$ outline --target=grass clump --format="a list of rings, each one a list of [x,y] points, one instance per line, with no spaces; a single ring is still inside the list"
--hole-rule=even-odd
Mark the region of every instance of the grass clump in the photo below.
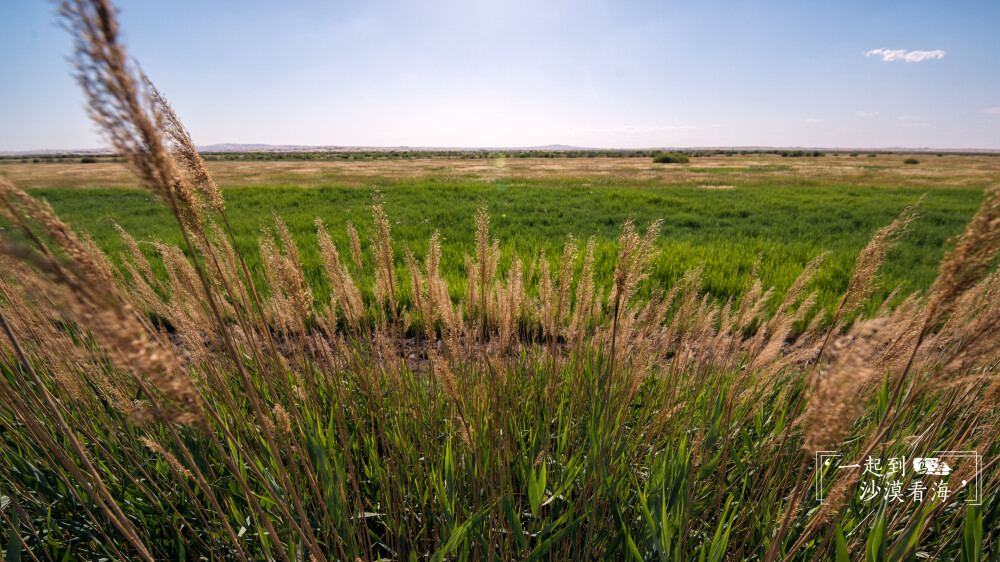
[[[687,155],[680,153],[671,153],[663,152],[654,156],[653,162],[660,164],[685,163],[689,163],[689,158]]]

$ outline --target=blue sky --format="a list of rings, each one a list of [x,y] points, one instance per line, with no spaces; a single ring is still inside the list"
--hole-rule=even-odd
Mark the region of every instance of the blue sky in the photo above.
[[[592,147],[791,146],[1000,148],[1000,2],[692,1],[687,2],[468,0],[330,2],[326,1],[169,1],[120,0],[120,17],[128,49],[172,104],[198,144],[233,143],[392,146],[531,146],[557,143]],[[0,150],[69,149],[106,146],[85,115],[82,96],[71,77],[69,37],[57,26],[54,4],[40,1],[0,0]]]

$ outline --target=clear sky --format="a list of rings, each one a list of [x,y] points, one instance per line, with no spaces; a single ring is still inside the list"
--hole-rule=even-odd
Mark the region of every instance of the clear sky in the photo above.
[[[766,1],[432,0],[424,1],[216,0],[118,1],[127,48],[174,107],[198,144],[235,143],[389,146],[533,146],[559,143],[587,147],[741,146],[1000,148],[1000,3],[996,1]],[[71,149],[107,146],[85,116],[81,94],[71,76],[69,37],[57,24],[55,4],[39,0],[0,0],[0,150]]]

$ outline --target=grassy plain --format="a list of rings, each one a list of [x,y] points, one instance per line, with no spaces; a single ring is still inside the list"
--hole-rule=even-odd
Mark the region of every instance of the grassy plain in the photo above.
[[[115,221],[134,236],[171,288],[154,292],[138,276],[120,286],[40,209],[7,189],[19,210],[60,240],[72,289],[14,262],[0,279],[0,313],[14,321],[0,354],[4,434],[0,478],[21,510],[0,534],[9,557],[41,549],[62,559],[222,557],[313,559],[603,559],[804,560],[867,554],[870,560],[977,558],[996,546],[1000,506],[994,459],[999,455],[994,408],[1000,393],[979,365],[996,365],[994,341],[1000,341],[995,273],[949,306],[932,297],[856,323],[848,335],[831,337],[844,326],[803,328],[807,297],[796,288],[767,308],[750,272],[760,254],[760,279],[783,293],[817,253],[832,252],[810,286],[839,314],[873,287],[871,257],[888,247],[880,298],[892,287],[923,290],[933,282],[949,237],[959,234],[999,175],[1000,157],[920,157],[927,164],[903,165],[904,156],[795,158],[755,155],[693,159],[688,165],[654,166],[646,159],[390,160],[342,163],[222,162],[208,164],[221,185],[238,242],[268,300],[252,307],[233,260],[214,248],[236,290],[210,285],[235,325],[212,321],[194,270],[175,249],[165,265],[149,241],[183,246],[176,220],[117,164],[2,164],[0,174],[49,200],[63,220],[92,235],[110,259],[144,269],[114,229]],[[981,476],[984,507],[966,506],[963,489],[938,501],[896,503],[855,493],[859,482],[811,464],[815,451],[836,449],[846,459],[866,458],[876,449],[886,459],[976,449],[988,465],[959,465],[951,482]],[[107,486],[92,495],[120,505],[128,526],[87,511],[63,443],[72,436],[97,461],[88,478]],[[333,252],[319,249],[314,218],[321,217],[348,262],[347,219],[361,228],[364,250],[362,274],[345,265],[348,281],[323,271]],[[521,274],[502,274],[495,293],[463,290],[475,278],[494,279],[516,253],[531,260],[544,249],[553,267],[521,286]],[[607,298],[596,297],[584,263],[564,273],[557,258],[568,233],[598,240],[592,269]],[[272,210],[286,221],[317,305],[303,304],[297,260],[256,238],[275,227]],[[868,240],[922,195],[920,217],[898,245]],[[386,259],[395,259],[397,307],[374,305],[373,287],[385,285]],[[663,218],[653,251],[623,224],[630,215],[640,227]],[[957,310],[937,333],[914,326],[937,305]],[[443,236],[442,283],[426,254],[435,229]],[[371,220],[373,199],[389,213],[392,239]],[[484,240],[482,205],[489,207],[499,260]],[[809,479],[822,473],[827,504],[815,504]],[[674,283],[700,263],[706,264],[700,284]],[[146,331],[139,323],[155,315],[169,332]],[[990,243],[951,256],[994,256]],[[428,268],[404,269],[406,247]],[[356,289],[367,296],[360,320],[353,319]],[[150,316],[125,314],[118,302],[128,302]],[[645,271],[654,279],[634,286],[627,278]],[[418,337],[399,339],[401,321]],[[338,309],[326,308],[331,290],[337,294]],[[900,489],[925,482],[914,475]],[[45,378],[27,367],[31,356]],[[475,255],[467,271],[462,253]],[[718,298],[702,302],[702,289]]]
[[[317,250],[314,218],[322,218],[338,247],[347,248],[346,220],[359,228],[366,255],[371,227],[370,203],[379,198],[393,223],[397,265],[401,269],[405,247],[423,259],[430,235],[437,229],[444,239],[442,270],[455,296],[464,289],[464,253],[472,253],[475,209],[486,204],[492,217],[491,232],[501,241],[503,268],[515,252],[529,263],[541,249],[556,257],[567,235],[597,238],[596,278],[609,284],[619,227],[630,215],[641,225],[664,219],[659,243],[664,250],[653,267],[653,280],[671,285],[687,270],[704,262],[704,290],[723,300],[745,288],[758,255],[763,283],[782,294],[809,260],[825,250],[831,252],[812,286],[828,309],[846,288],[855,258],[874,232],[926,193],[916,224],[886,261],[884,287],[876,302],[898,285],[902,294],[928,288],[949,238],[959,233],[980,203],[982,188],[1000,181],[1000,156],[919,155],[920,165],[903,165],[906,154],[865,155],[830,154],[816,158],[784,158],[778,155],[753,154],[693,158],[689,164],[654,165],[647,158],[503,158],[473,160],[430,158],[420,160],[207,162],[208,169],[222,188],[239,245],[259,282],[263,274],[257,241],[262,229],[273,229],[272,209],[287,223],[302,255],[304,269],[318,301],[325,302],[329,291]],[[126,248],[114,228],[115,221],[139,239],[179,244],[179,235],[168,212],[137,184],[135,178],[122,163],[27,163],[0,161],[0,175],[50,202],[62,218],[91,237],[113,257]],[[159,257],[147,246],[155,268]]]
[[[996,157],[886,155],[794,157],[752,155],[696,158],[684,165],[653,166],[648,159],[420,160],[273,163],[219,162],[206,171],[185,128],[121,46],[115,9],[108,1],[64,2],[60,14],[76,45],[77,76],[97,123],[145,179],[142,192],[120,168],[87,156],[76,165],[4,161],[0,166],[0,219],[20,229],[0,232],[0,540],[3,560],[318,560],[700,560],[870,560],[996,560],[1000,547],[1000,271],[1000,188]],[[860,306],[897,284],[906,292],[933,284],[931,292],[852,322]],[[831,323],[808,322],[814,288],[832,311]],[[207,235],[207,217],[233,224],[235,237]],[[348,219],[362,228],[366,254],[343,234]],[[600,241],[576,255],[567,234]],[[532,260],[544,249],[550,261],[524,268],[514,254]],[[50,200],[61,218],[12,182]],[[914,228],[909,207],[926,193]],[[823,270],[806,260],[831,250]],[[232,240],[251,258],[249,269],[231,248]],[[92,236],[102,253],[63,221]]]
[[[215,162],[207,170],[178,118],[124,50],[113,5],[81,0],[61,6],[90,114],[145,180],[141,187],[107,158],[81,157],[78,164],[1,162],[0,218],[19,229],[0,232],[0,538],[3,560],[311,560],[758,560],[983,560],[1000,552],[1000,271],[1000,159],[984,156],[834,155],[693,157],[688,164],[655,166],[646,159],[543,159],[351,158],[352,162]],[[861,305],[898,285],[906,292],[934,284],[927,294],[852,322]],[[232,223],[236,236],[208,236],[203,217]],[[831,309],[830,324],[807,321],[817,301]],[[361,227],[366,246],[344,240],[347,219]],[[544,249],[549,261],[523,268],[513,254],[532,260]],[[575,255],[569,233],[596,243]],[[14,183],[50,200],[61,218]],[[919,219],[911,230],[912,204],[923,196]],[[91,236],[104,252],[82,239],[62,221]],[[250,267],[231,249],[231,239],[250,257]],[[822,270],[811,257],[831,251]]]

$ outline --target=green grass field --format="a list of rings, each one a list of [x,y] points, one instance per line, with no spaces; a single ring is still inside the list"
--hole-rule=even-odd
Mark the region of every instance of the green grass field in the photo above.
[[[687,271],[704,263],[703,289],[720,301],[746,290],[758,255],[762,282],[776,288],[773,305],[815,255],[831,252],[812,285],[830,314],[848,288],[858,256],[876,231],[920,199],[919,218],[882,264],[883,283],[870,308],[897,286],[905,293],[930,287],[948,245],[980,207],[984,188],[1000,179],[995,158],[948,156],[922,166],[902,165],[903,155],[880,155],[877,167],[846,157],[811,158],[806,162],[759,156],[692,159],[690,164],[655,166],[644,159],[461,162],[439,159],[339,164],[215,163],[231,223],[259,287],[297,287],[287,279],[265,279],[257,238],[274,233],[273,210],[290,227],[319,311],[325,308],[330,290],[318,250],[314,220],[321,217],[345,258],[348,254],[347,220],[362,231],[365,270],[356,281],[371,303],[376,260],[367,240],[375,235],[370,206],[379,201],[391,218],[398,296],[418,320],[403,261],[408,248],[423,262],[434,230],[444,237],[442,272],[456,301],[465,301],[463,337],[472,354],[439,340],[448,364],[421,358],[421,329],[394,340],[392,357],[410,357],[394,367],[361,342],[338,357],[359,369],[344,377],[316,368],[325,377],[306,405],[297,380],[279,361],[321,366],[330,356],[309,355],[313,340],[276,323],[249,324],[244,334],[278,334],[279,346],[253,339],[245,348],[251,379],[239,379],[214,344],[199,343],[216,328],[194,315],[206,309],[196,289],[184,288],[154,306],[168,314],[176,353],[200,357],[211,404],[236,431],[231,448],[207,444],[200,429],[186,429],[172,446],[161,423],[154,445],[128,412],[54,386],[74,427],[93,444],[110,427],[121,446],[92,448],[110,466],[142,465],[150,450],[162,456],[153,478],[108,479],[113,496],[143,498],[123,503],[130,514],[142,514],[139,540],[160,558],[236,547],[257,553],[292,547],[270,537],[293,533],[266,483],[278,475],[307,500],[299,510],[318,534],[314,549],[344,549],[338,560],[398,552],[444,560],[452,550],[468,560],[492,551],[527,558],[619,558],[625,550],[718,560],[765,556],[777,528],[790,524],[779,545],[801,549],[795,560],[862,550],[916,551],[900,537],[923,533],[920,552],[972,556],[997,518],[995,483],[986,482],[992,508],[957,511],[946,503],[926,504],[945,522],[922,531],[909,506],[871,524],[874,504],[852,500],[836,508],[840,522],[826,528],[813,503],[798,516],[793,481],[810,473],[811,443],[828,442],[854,459],[885,426],[889,407],[901,412],[884,454],[915,456],[907,436],[927,433],[926,420],[942,419],[945,428],[919,450],[959,450],[954,437],[992,426],[978,412],[977,389],[962,395],[960,405],[943,408],[944,390],[892,398],[884,364],[858,370],[850,352],[831,351],[821,391],[808,390],[810,369],[781,362],[819,344],[828,328],[802,328],[791,348],[781,325],[798,312],[785,308],[756,331],[753,300],[737,304],[739,324],[713,323],[721,309],[693,307],[701,293],[689,286],[666,325],[654,318],[647,338],[622,338],[621,362],[608,361],[593,334],[613,333],[607,314],[565,356],[545,343],[545,308],[536,285],[523,290],[537,310],[543,338],[509,355],[489,357],[490,339],[477,352],[477,299],[462,295],[469,278],[462,254],[473,253],[476,209],[487,206],[505,268],[514,256],[559,258],[567,236],[597,238],[596,277],[608,289],[620,254],[621,225],[631,216],[640,228],[661,219],[660,251],[641,290],[654,302]],[[162,275],[167,273],[149,241],[183,246],[175,218],[147,191],[138,189],[118,165],[22,164],[0,165],[0,174],[50,202],[61,219],[89,234],[113,261],[128,253],[114,223],[136,237]],[[60,492],[60,474],[20,432],[5,441],[5,479],[17,488],[36,528],[50,529],[64,521],[91,520]],[[66,310],[56,308],[19,319],[22,335],[56,379],[101,384],[87,373],[66,377],[59,361],[74,357],[65,332],[36,335]],[[169,483],[171,469],[223,498],[227,507],[206,512],[200,495],[147,489],[144,482]],[[77,534],[60,532],[49,550],[93,557],[126,545],[77,540]],[[245,400],[248,387],[265,393],[264,426],[273,417],[280,444],[262,441]],[[228,453],[260,471],[239,487],[210,475]],[[830,345],[880,350],[909,336],[891,331],[870,343],[855,330]],[[309,461],[283,477],[273,464],[298,440]],[[170,530],[160,500],[200,530],[188,540]],[[893,321],[911,326],[921,309],[901,308],[856,327]],[[975,341],[974,327],[997,324],[980,315],[941,341]],[[2,364],[10,389],[36,389],[18,370]],[[34,299],[29,281],[20,302],[57,307],[64,297]],[[368,327],[354,332],[345,321],[340,341],[367,342]],[[656,376],[629,369],[644,357],[657,360]],[[32,419],[27,400],[7,404],[19,419]],[[995,458],[996,441],[976,442],[986,458]],[[935,339],[920,360],[940,363]],[[187,476],[186,465],[205,467],[211,478]],[[358,488],[337,495],[334,483],[358,481]],[[835,419],[860,416],[856,424],[837,431]],[[365,326],[377,326],[378,307],[369,307]],[[756,345],[752,332],[772,338],[776,344]],[[84,325],[95,313],[86,314],[61,326]],[[712,339],[693,340],[703,322]],[[261,507],[245,503],[247,495],[263,498]],[[194,447],[182,462],[170,454]],[[639,297],[625,317],[638,317]],[[285,533],[261,530],[275,521]],[[503,376],[487,375],[497,360]],[[24,534],[27,549],[41,539]],[[126,386],[129,398],[147,392]]]
[[[762,281],[781,295],[809,260],[825,250],[831,252],[812,287],[828,309],[846,288],[854,260],[874,232],[924,195],[919,219],[885,263],[882,299],[897,285],[903,294],[929,287],[949,238],[959,233],[981,202],[981,186],[998,178],[996,158],[981,157],[969,165],[969,158],[950,156],[932,161],[938,168],[899,175],[901,156],[882,157],[875,171],[867,158],[789,159],[756,156],[748,158],[695,158],[690,165],[654,166],[644,159],[624,163],[608,172],[601,161],[542,170],[538,164],[506,168],[501,162],[474,170],[452,161],[399,162],[393,169],[356,167],[318,170],[305,182],[303,174],[262,162],[254,173],[220,174],[232,226],[259,282],[262,274],[257,245],[262,229],[273,229],[272,210],[282,217],[293,233],[317,300],[325,302],[328,292],[317,251],[314,218],[321,218],[342,250],[347,248],[346,221],[350,221],[361,231],[363,248],[371,228],[370,204],[379,197],[393,222],[397,265],[401,268],[406,247],[422,259],[431,233],[438,229],[444,238],[443,271],[455,295],[463,290],[464,252],[471,252],[474,214],[479,206],[486,205],[492,218],[491,229],[504,250],[503,267],[515,251],[529,262],[542,249],[551,257],[558,255],[567,236],[597,239],[597,279],[608,284],[620,226],[630,215],[641,227],[661,218],[664,222],[660,243],[664,250],[655,266],[653,278],[670,286],[687,270],[704,262],[706,291],[723,300],[743,289],[759,254]],[[66,189],[62,187],[35,187],[29,191],[48,200],[63,219],[93,237],[113,257],[125,250],[114,221],[140,240],[179,243],[174,219],[147,192],[126,187]],[[29,170],[50,174],[50,184],[38,176],[25,177],[29,186],[66,184],[65,173],[56,173],[62,165],[35,165]],[[17,182],[17,172],[6,174]]]

